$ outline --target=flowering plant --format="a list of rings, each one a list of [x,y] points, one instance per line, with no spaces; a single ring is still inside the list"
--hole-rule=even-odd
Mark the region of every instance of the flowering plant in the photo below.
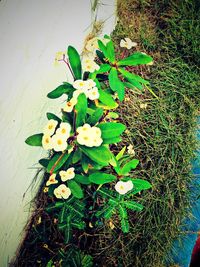
[[[47,212],[56,212],[58,216],[58,228],[64,232],[66,244],[71,240],[73,228],[84,229],[88,223],[97,226],[106,220],[110,220],[113,215],[118,215],[121,224],[121,228],[124,233],[129,233],[128,210],[139,211],[143,209],[142,205],[134,201],[134,195],[151,187],[150,182],[140,179],[134,178],[132,172],[140,162],[134,156],[132,144],[128,148],[128,153],[126,153],[126,145],[116,156],[112,150],[114,146],[121,141],[121,137],[126,128],[120,121],[118,113],[113,112],[124,99],[125,95],[125,88],[136,89],[141,89],[150,82],[139,76],[128,71],[127,66],[137,66],[143,64],[148,64],[152,62],[152,58],[144,53],[136,52],[127,57],[117,61],[113,43],[109,36],[105,35],[104,38],[95,38],[89,41],[86,47],[86,52],[82,59],[74,47],[69,46],[67,50],[67,58],[65,53],[60,53],[56,61],[62,61],[67,64],[73,77],[73,83],[64,82],[46,96],[52,100],[66,94],[66,100],[61,110],[61,118],[52,113],[47,113],[48,122],[41,133],[30,136],[26,139],[26,143],[32,146],[41,146],[46,150],[50,151],[50,157],[38,160],[40,164],[44,167],[48,176],[44,190],[49,193],[52,203],[47,206]],[[128,49],[138,45],[127,38],[121,42],[121,46]]]

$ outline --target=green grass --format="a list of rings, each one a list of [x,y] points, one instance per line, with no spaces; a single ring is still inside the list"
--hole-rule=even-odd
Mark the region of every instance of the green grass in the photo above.
[[[136,69],[137,72],[150,79],[151,83],[151,88],[159,98],[154,98],[147,90],[143,96],[127,92],[127,101],[121,106],[121,115],[130,132],[124,141],[124,145],[130,142],[134,144],[137,158],[141,161],[140,169],[134,172],[134,176],[150,180],[154,189],[138,197],[138,201],[145,205],[145,210],[139,214],[132,214],[132,228],[130,234],[122,236],[116,228],[111,234],[108,227],[99,233],[97,245],[91,249],[93,256],[96,252],[96,260],[101,267],[101,261],[107,266],[130,266],[153,267],[165,266],[165,259],[174,239],[181,235],[179,228],[184,217],[189,214],[189,208],[191,204],[189,200],[190,191],[188,186],[193,177],[191,173],[191,160],[195,156],[194,151],[197,145],[195,139],[196,117],[198,113],[200,88],[198,63],[200,50],[197,46],[199,35],[199,25],[196,21],[198,15],[195,2],[188,4],[188,1],[182,1],[180,6],[176,1],[151,1],[140,3],[136,1],[118,1],[119,22],[113,34],[117,45],[121,38],[128,36],[139,43],[139,48],[151,54],[155,58],[155,63],[152,67]],[[147,103],[147,109],[140,109],[140,103]],[[183,20],[193,14],[188,24]],[[149,29],[146,33],[144,28]]]

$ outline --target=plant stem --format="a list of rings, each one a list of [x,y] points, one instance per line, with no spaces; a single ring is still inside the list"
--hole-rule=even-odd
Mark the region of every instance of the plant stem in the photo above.
[[[63,62],[66,64],[70,71],[72,75],[74,80],[75,80],[75,77],[69,63],[65,58],[65,55],[63,55]]]

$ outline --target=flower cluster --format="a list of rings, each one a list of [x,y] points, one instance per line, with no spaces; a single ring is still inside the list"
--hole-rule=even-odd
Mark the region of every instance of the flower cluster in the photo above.
[[[88,57],[83,57],[82,62],[82,66],[84,71],[87,72],[94,72],[95,70],[99,70],[100,67],[99,66],[94,60],[94,57],[90,56],[89,57],[87,56]]]
[[[57,188],[54,189],[54,195],[57,197],[55,198],[63,199],[61,198],[68,199],[71,194],[71,190],[63,183],[64,184],[60,184]],[[65,181],[70,180],[74,178],[75,176],[74,168],[72,167],[70,168],[69,168],[65,171],[63,171],[63,170],[59,172],[60,178],[62,182],[67,182]],[[51,174],[49,178],[47,182],[46,181],[46,186],[51,186],[49,185],[57,184],[58,182],[58,180],[56,178],[56,174]]]
[[[69,139],[71,129],[71,125],[69,123],[65,122],[60,123],[60,127],[56,129],[58,123],[56,120],[50,119],[52,120],[49,120],[43,131],[42,144],[43,148],[46,150],[53,149],[57,152],[66,150],[68,145],[67,142],[68,137]]]
[[[78,132],[77,138],[77,142],[82,145],[84,145],[88,147],[97,147],[101,145],[103,141],[101,137],[101,130],[97,127],[93,126],[92,128],[89,124],[85,124],[82,126],[77,128],[77,134]]]
[[[65,104],[63,108],[63,111],[68,112],[72,112],[72,111],[74,107],[77,103],[77,99],[80,94],[83,93],[85,94],[87,98],[91,100],[95,100],[99,98],[99,94],[98,89],[96,86],[96,84],[92,79],[84,80],[79,80],[81,79],[74,81],[73,86],[76,90],[73,93],[73,97],[67,102]]]
[[[128,180],[130,181],[122,182],[124,181],[118,181],[115,185],[115,189],[118,193],[123,195],[127,193],[129,191],[133,189],[133,185],[132,181]]]

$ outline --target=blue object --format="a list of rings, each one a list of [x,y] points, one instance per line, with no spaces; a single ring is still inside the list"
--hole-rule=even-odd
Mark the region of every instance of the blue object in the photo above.
[[[190,187],[192,192],[190,201],[192,205],[192,210],[191,212],[193,216],[190,218],[184,218],[183,225],[180,230],[183,232],[183,235],[179,237],[179,239],[174,241],[174,243],[169,255],[172,260],[167,260],[167,266],[174,264],[176,264],[181,267],[188,267],[190,264],[192,252],[196,242],[198,236],[197,233],[200,229],[200,149],[196,151],[196,159],[192,163],[192,171],[194,175],[194,178],[192,182]],[[197,139],[200,143],[200,127],[197,130]],[[196,118],[198,122],[197,125],[200,126],[200,116]]]

